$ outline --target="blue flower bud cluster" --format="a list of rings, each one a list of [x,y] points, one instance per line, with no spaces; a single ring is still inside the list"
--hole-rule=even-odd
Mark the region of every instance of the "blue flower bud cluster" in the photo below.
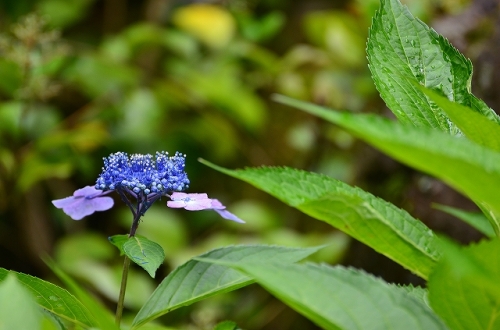
[[[156,152],[156,160],[149,154],[135,154],[129,155],[123,152],[117,152],[104,159],[104,165],[103,170],[96,182],[95,188],[101,190],[108,190],[127,189],[137,194],[142,192],[147,195],[151,193],[159,193],[161,194],[176,191],[182,191],[188,188],[190,182],[185,171],[185,155],[176,152],[174,156],[169,157],[167,152]]]

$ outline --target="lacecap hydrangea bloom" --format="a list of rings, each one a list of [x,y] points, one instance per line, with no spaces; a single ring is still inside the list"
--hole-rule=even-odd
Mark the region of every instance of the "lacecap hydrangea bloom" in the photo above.
[[[176,152],[174,156],[169,156],[167,152],[157,152],[155,156],[148,154],[135,154],[129,155],[123,152],[117,152],[104,159],[104,166],[101,173],[97,179],[94,187],[90,186],[77,190],[72,196],[66,198],[52,201],[54,205],[59,208],[75,220],[79,220],[97,211],[103,211],[113,207],[113,200],[109,197],[102,197],[113,191],[117,192],[121,198],[131,210],[134,216],[135,229],[140,219],[151,205],[162,197],[170,198],[166,206],[173,208],[184,208],[191,211],[208,210],[214,210],[226,219],[242,223],[245,222],[228,211],[218,200],[208,198],[207,194],[192,194],[180,193],[188,188],[190,182],[185,171],[185,155]]]

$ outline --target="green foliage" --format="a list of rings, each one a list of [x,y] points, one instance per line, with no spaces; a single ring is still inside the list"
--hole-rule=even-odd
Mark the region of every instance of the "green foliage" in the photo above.
[[[137,328],[144,323],[182,306],[186,306],[198,301],[220,293],[227,292],[243,287],[253,282],[251,278],[227,267],[222,265],[212,265],[196,260],[191,260],[170,273],[162,282],[134,319],[133,326]],[[271,263],[279,261],[289,263],[298,261],[317,251],[320,248],[288,248],[276,246],[254,245],[245,246],[231,246],[214,250],[201,255],[198,258],[209,258],[226,261],[233,261],[244,260],[251,261],[266,260]]]
[[[492,150],[474,143],[467,139],[454,136],[429,128],[410,126],[372,115],[358,115],[334,112],[318,106],[282,97],[276,97],[279,101],[294,106],[339,125],[355,135],[404,163],[408,165],[437,177],[468,196],[484,209],[496,233],[500,233],[500,200],[495,192],[500,182],[500,154]]]
[[[33,297],[37,304],[45,310],[63,319],[78,325],[89,327],[95,325],[94,319],[85,307],[72,295],[64,289],[57,286],[51,283],[32,276],[7,270],[0,268],[0,283],[5,283],[6,288],[10,286],[15,286],[12,279],[17,278],[16,282],[22,284],[23,288],[27,290]],[[20,292],[18,297],[23,299],[27,296]],[[14,294],[5,294],[4,297],[14,296]],[[0,299],[0,301],[7,303],[8,299]],[[32,327],[26,326],[25,329],[31,329]],[[2,316],[0,319],[5,319]],[[28,305],[32,303],[25,303]]]
[[[261,168],[232,171],[218,167],[203,160],[203,163],[224,173],[245,181],[267,192],[288,204],[315,218],[326,222],[368,245],[424,278],[428,276],[434,266],[439,255],[435,242],[435,236],[423,223],[413,218],[406,212],[358,188],[352,187],[342,182],[323,175],[287,168]]]
[[[368,40],[367,50],[370,67],[375,84],[386,104],[402,123],[410,123],[418,127],[433,127],[452,134],[460,133],[458,129],[435,103],[429,100],[423,92],[414,85],[420,84],[431,89],[439,91],[451,100],[463,105],[470,107],[479,113],[498,123],[500,118],[482,101],[473,96],[470,92],[470,85],[472,73],[472,64],[443,37],[438,34],[412,15],[398,0],[381,0],[381,6],[374,17]]]
[[[487,217],[483,214],[479,212],[468,212],[452,207],[438,204],[434,204],[433,207],[456,217],[460,219],[473,227],[485,235],[490,238],[497,237]]]
[[[85,290],[81,287],[70,277],[63,271],[51,260],[46,260],[46,263],[65,285],[70,288],[73,293],[81,302],[86,308],[94,318],[95,322],[100,329],[119,330],[119,327],[115,325],[112,319],[112,315],[110,313],[102,304],[93,297]],[[45,297],[49,299],[51,297]]]
[[[313,263],[294,264],[320,248],[296,248],[271,245],[228,245],[184,261],[206,249],[244,240],[280,240],[296,246],[332,240],[330,260],[337,261],[347,242],[334,234],[302,235],[282,227],[278,212],[250,199],[236,204],[257,221],[231,233],[212,235],[210,212],[194,215],[195,220],[186,225],[175,217],[161,222],[171,213],[151,211],[143,220],[144,236],[113,235],[109,241],[153,277],[166,259],[170,266],[182,264],[167,275],[132,320],[134,309],[141,308],[140,296],[151,292],[152,280],[131,271],[128,294],[135,302],[118,302],[130,308],[129,315],[113,322],[110,311],[64,272],[77,276],[113,302],[116,298],[113,254],[106,240],[90,235],[74,236],[55,245],[61,269],[52,262],[48,264],[75,296],[39,278],[0,269],[0,328],[54,329],[79,328],[120,329],[116,322],[132,329],[166,329],[163,325],[144,324],[172,311],[256,282],[323,329],[495,329],[499,324],[499,302],[500,204],[497,192],[500,181],[500,119],[484,102],[471,94],[472,64],[445,39],[416,18],[397,0],[382,0],[369,31],[367,49],[369,65],[377,90],[398,121],[388,120],[376,115],[341,113],[288,97],[311,100],[324,105],[361,111],[374,87],[368,84],[362,51],[371,3],[355,14],[330,11],[309,13],[304,20],[305,35],[315,46],[304,44],[277,53],[258,43],[278,35],[285,20],[282,13],[273,11],[256,18],[249,11],[208,4],[182,5],[175,9],[167,25],[157,24],[158,17],[134,24],[91,46],[73,42],[76,52],[69,58],[66,44],[36,16],[29,16],[0,38],[0,94],[0,214],[37,214],[35,221],[53,218],[42,205],[43,191],[73,191],[67,180],[76,173],[79,181],[93,182],[96,156],[107,149],[178,149],[225,162],[241,156],[252,163],[282,163],[279,152],[301,166],[316,167],[305,156],[317,142],[317,125],[299,118],[300,123],[284,129],[288,122],[269,109],[264,95],[278,91],[289,96],[276,96],[276,100],[329,121],[407,165],[444,181],[476,203],[485,215],[472,214],[440,205],[440,209],[455,215],[487,235],[490,240],[462,248],[437,235],[422,222],[396,206],[361,189],[324,175],[283,167],[266,167],[231,170],[201,161],[212,168],[257,187],[303,213],[341,230],[428,281],[428,288],[393,285],[359,270]],[[73,8],[60,0],[42,0],[37,8],[48,16],[51,26],[67,27],[82,19],[92,0],[79,0]],[[197,328],[238,329],[238,324],[218,316]],[[195,174],[189,178],[204,179],[206,186],[233,192],[217,178],[211,182],[209,173]],[[187,239],[191,233],[208,236],[188,248]],[[338,130],[327,133],[329,139],[348,149],[352,143],[339,143]],[[262,310],[261,301],[244,300]],[[33,221],[18,227],[33,228]],[[1,228],[10,228],[2,219]]]
[[[0,284],[0,329],[4,330],[19,329],[40,329],[42,314],[35,302],[34,296],[24,286],[20,284],[16,277],[15,273],[10,273],[2,269],[3,278]]]
[[[138,265],[145,269],[152,278],[155,278],[155,273],[158,268],[163,262],[165,258],[165,253],[160,245],[143,237],[136,236],[128,238],[127,242],[124,242],[122,248],[125,255]]]
[[[484,241],[478,244],[463,248],[451,246],[447,250],[453,249],[450,254],[448,250],[429,279],[429,298],[432,307],[442,318],[451,329],[495,329],[500,326],[500,318],[498,318],[500,306],[498,280],[500,273],[500,264],[498,257],[500,250],[500,242],[497,238],[489,242]]]
[[[251,276],[261,285],[283,301],[325,329],[446,329],[441,320],[432,312],[430,308],[417,299],[407,294],[404,289],[389,285],[383,281],[361,271],[324,265],[308,264],[297,265],[293,264],[241,261],[232,262],[206,259],[199,259],[218,264],[227,265],[235,268]]]
[[[439,95],[431,90],[425,88],[419,85],[419,89],[432,101],[436,104],[445,112],[448,117],[461,131],[465,135],[471,140],[479,144],[487,147],[498,152],[500,151],[500,126],[498,120],[493,120],[475,111],[468,107],[451,101],[444,97]]]

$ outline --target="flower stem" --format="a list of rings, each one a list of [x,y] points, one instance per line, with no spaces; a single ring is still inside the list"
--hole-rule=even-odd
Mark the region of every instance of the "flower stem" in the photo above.
[[[123,267],[121,284],[117,307],[116,311],[115,320],[116,325],[119,326],[120,324],[123,311],[126,288],[130,263],[130,259],[126,256],[125,257]]]
[[[118,327],[121,321],[124,305],[124,301],[127,283],[129,269],[131,260],[125,255],[122,273],[122,277],[119,296],[117,306],[115,317],[115,322]],[[140,222],[141,214],[141,209],[143,202],[141,198],[138,198],[137,208],[135,211],[132,206],[131,209],[134,217],[132,225],[130,230],[129,237],[130,238],[134,237],[137,229]],[[124,200],[129,201],[122,192],[120,195]],[[130,205],[130,201],[128,204]]]

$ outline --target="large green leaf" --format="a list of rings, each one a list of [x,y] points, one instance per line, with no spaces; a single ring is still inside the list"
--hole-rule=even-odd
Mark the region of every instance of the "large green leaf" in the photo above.
[[[423,278],[427,277],[434,266],[439,256],[433,232],[420,221],[413,218],[405,211],[356,187],[352,187],[342,182],[327,176],[289,168],[251,168],[243,170],[229,170],[214,165],[202,159],[203,163],[226,174],[247,182],[268,193],[288,204],[315,218],[326,222],[373,248],[378,252],[387,256]]]
[[[11,273],[16,275],[18,281],[27,289],[32,293],[35,298],[36,303],[41,307],[59,317],[81,326],[91,327],[95,325],[94,319],[85,307],[72,295],[68,291],[42,279],[21,273],[19,273],[0,268],[0,282],[3,282],[8,276]]]
[[[372,115],[356,115],[348,113],[341,113],[305,102],[295,100],[282,96],[277,96],[275,100],[295,107],[335,123],[396,159],[408,165],[441,179],[454,188],[468,196],[478,204],[489,219],[496,234],[500,235],[500,196],[497,191],[500,184],[500,154],[468,140],[463,137],[452,136],[434,129],[413,127]]]
[[[444,256],[430,277],[428,284],[429,288],[429,298],[433,309],[438,313],[451,329],[473,330],[478,329],[500,329],[500,289],[498,285],[498,278],[500,278],[500,241],[496,239],[491,241],[484,241],[476,245],[465,247],[453,247],[449,244],[445,251]]]
[[[479,144],[490,148],[496,151],[500,151],[500,124],[497,122],[493,122],[483,115],[475,111],[470,108],[451,101],[444,97],[422,86],[418,86],[421,91],[431,100],[437,104],[447,115],[456,126],[471,140]]]
[[[133,324],[134,329],[151,320],[180,307],[185,306],[217,294],[234,290],[254,282],[247,276],[225,266],[208,264],[194,260],[190,260],[173,271],[165,278],[135,317]],[[230,261],[245,260],[254,261],[261,260],[287,262],[296,262],[317,251],[321,247],[303,248],[291,248],[275,246],[257,245],[241,245],[220,248],[201,255],[200,257]]]
[[[374,17],[368,40],[367,51],[370,69],[376,86],[387,105],[402,122],[411,123],[416,126],[431,127],[455,134],[459,131],[436,104],[429,100],[414,84],[418,83],[432,89],[438,90],[451,100],[469,107],[486,116],[491,120],[499,122],[498,116],[481,101],[470,93],[470,84],[472,73],[472,64],[444,38],[431,29],[418,19],[414,18],[407,8],[401,4],[399,0],[381,0],[381,6]]]
[[[349,269],[339,266],[334,267],[326,265],[306,264],[288,264],[261,262],[238,261],[230,262],[222,262],[250,275],[258,283],[285,303],[317,324],[323,329],[410,329],[414,330],[447,329],[442,321],[420,300],[411,295],[404,289],[390,285],[381,280],[359,270]],[[220,260],[201,259],[219,264]]]

